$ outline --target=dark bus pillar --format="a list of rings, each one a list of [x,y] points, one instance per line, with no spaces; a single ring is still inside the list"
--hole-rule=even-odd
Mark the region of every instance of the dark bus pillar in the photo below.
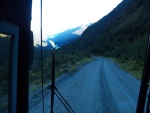
[[[144,113],[144,109],[146,104],[145,105],[147,94],[148,86],[150,74],[150,36],[149,34],[149,38],[147,52],[145,62],[144,68],[143,75],[141,83],[140,91],[137,105],[136,113]]]
[[[29,57],[30,33],[31,14],[31,12],[32,0],[0,0],[0,20],[3,20],[11,23],[19,27],[19,34],[18,53],[18,61],[17,75],[17,98],[15,103],[17,103],[17,108],[13,108],[9,107],[9,113],[11,113],[14,111],[16,111],[16,113],[28,113],[28,89],[29,63]],[[9,96],[11,97],[12,95],[10,94]],[[11,110],[14,109],[16,110]],[[9,106],[11,106],[10,104]]]

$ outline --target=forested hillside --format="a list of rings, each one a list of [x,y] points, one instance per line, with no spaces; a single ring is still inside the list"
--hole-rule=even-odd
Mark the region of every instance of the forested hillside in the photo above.
[[[76,67],[83,63],[87,61],[87,59],[92,57],[93,56],[100,56],[109,57],[115,59],[120,66],[122,66],[125,70],[129,72],[133,75],[137,77],[135,78],[141,79],[142,72],[144,63],[144,60],[146,52],[147,44],[149,30],[150,12],[150,1],[148,0],[123,0],[123,2],[118,5],[114,10],[104,17],[92,25],[90,26],[85,30],[80,38],[66,45],[59,49],[55,50],[55,54],[56,60],[55,58],[56,66],[56,75],[59,76],[65,72],[69,72],[76,69]],[[41,82],[40,77],[40,63],[39,61],[35,59],[34,65],[31,69],[30,74],[30,80],[31,84],[33,83],[37,83],[37,84]],[[43,57],[44,61],[43,67],[44,71],[44,75],[45,81],[49,80],[49,79],[51,75],[51,52],[45,52],[45,56]]]
[[[148,36],[149,31],[150,9],[150,1],[148,0],[123,0],[123,2],[117,6],[114,10],[97,22],[92,25],[86,29],[81,38],[67,45],[58,51],[64,53],[69,54],[65,56],[67,56],[71,55],[76,56],[78,54],[83,57],[88,57],[91,55],[98,55],[107,57],[111,57],[117,59],[121,64],[126,63],[123,65],[130,67],[132,71],[136,71],[135,72],[140,70],[141,71],[134,74],[142,74],[142,70],[146,51]],[[137,79],[138,78],[142,77],[139,75],[137,75]]]

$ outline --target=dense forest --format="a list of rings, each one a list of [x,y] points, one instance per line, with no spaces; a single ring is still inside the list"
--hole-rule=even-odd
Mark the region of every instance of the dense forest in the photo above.
[[[146,51],[149,32],[150,8],[150,0],[123,0],[117,7],[113,9],[113,11],[108,14],[85,30],[80,38],[63,46],[62,48],[55,50],[56,76],[59,76],[66,72],[75,71],[79,65],[83,64],[88,61],[92,59],[93,56],[100,56],[109,58],[113,59],[123,68],[139,79],[141,79],[142,72],[143,68]],[[33,84],[41,84],[41,71],[39,57],[40,51],[35,47],[35,56],[34,63],[30,71],[30,83],[33,87]],[[43,65],[44,79],[45,83],[49,81],[51,76],[51,55],[52,51],[44,51],[43,58]],[[34,90],[34,87],[31,88]]]

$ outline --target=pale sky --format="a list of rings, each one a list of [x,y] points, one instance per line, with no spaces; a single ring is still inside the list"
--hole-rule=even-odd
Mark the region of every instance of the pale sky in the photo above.
[[[48,35],[53,35],[59,32],[61,32],[67,29],[79,26],[83,24],[87,24],[91,22],[93,22],[92,23],[97,21],[101,18],[106,15],[123,0],[43,0],[43,34],[45,38]],[[33,0],[32,9],[32,19],[31,28],[34,34],[35,33],[40,33],[40,0]]]

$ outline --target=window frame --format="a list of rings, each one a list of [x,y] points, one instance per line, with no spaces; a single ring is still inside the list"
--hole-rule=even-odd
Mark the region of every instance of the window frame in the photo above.
[[[6,21],[2,20],[0,22],[0,33],[3,33],[11,36],[10,43],[10,48],[9,67],[10,72],[9,73],[9,89],[8,94],[9,92],[8,97],[9,95],[8,100],[9,98],[8,103],[8,112],[11,113],[16,113],[17,111],[17,79],[18,63],[18,50],[19,34],[19,26],[16,25]]]

